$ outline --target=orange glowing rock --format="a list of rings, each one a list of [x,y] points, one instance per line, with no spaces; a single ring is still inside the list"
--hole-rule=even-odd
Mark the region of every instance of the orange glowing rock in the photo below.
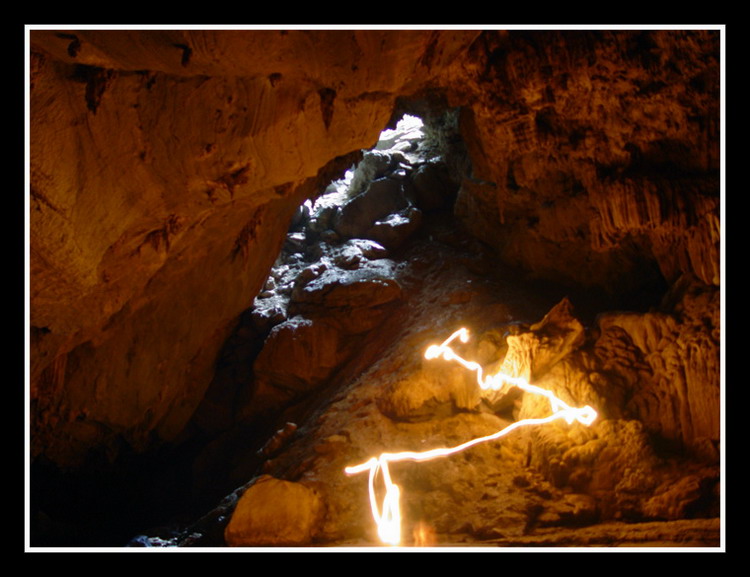
[[[253,485],[247,489],[238,502],[232,517],[225,530],[225,538],[227,545],[235,547],[292,546],[304,546],[309,545],[320,520],[323,509],[321,500],[317,493],[302,484],[278,479],[268,476],[263,476]]]
[[[425,351],[425,358],[453,361],[476,373],[477,382],[482,389],[500,390],[509,386],[518,388],[524,391],[543,396],[549,400],[551,415],[541,418],[528,418],[517,421],[493,434],[475,438],[456,446],[433,449],[421,452],[407,451],[392,453],[384,453],[359,465],[347,467],[344,471],[350,475],[369,471],[369,489],[372,514],[377,526],[379,536],[383,543],[391,545],[399,545],[401,541],[400,487],[392,481],[388,466],[389,462],[412,461],[426,461],[454,454],[478,444],[498,439],[520,427],[546,424],[563,418],[569,425],[575,422],[588,426],[598,417],[597,412],[590,406],[579,408],[572,407],[557,397],[552,392],[530,384],[524,378],[516,377],[500,372],[494,375],[484,375],[482,367],[478,363],[461,358],[451,347],[451,343],[457,339],[463,342],[468,342],[469,334],[468,329],[462,328],[455,332],[440,345],[432,345]],[[375,481],[378,477],[382,478],[384,493],[381,506],[378,505]]]

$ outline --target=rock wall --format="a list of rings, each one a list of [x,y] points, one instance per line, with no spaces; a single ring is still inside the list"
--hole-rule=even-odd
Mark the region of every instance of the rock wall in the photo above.
[[[715,291],[719,284],[718,32],[296,31],[88,31],[33,31],[31,35],[31,374],[33,451],[61,464],[77,463],[93,447],[112,457],[122,440],[139,451],[155,440],[176,440],[203,397],[218,353],[240,314],[262,287],[300,201],[315,195],[351,164],[351,155],[372,146],[396,109],[460,108],[459,125],[469,157],[456,176],[462,183],[455,211],[477,236],[494,248],[499,260],[526,268],[541,277],[628,293],[690,273]],[[692,419],[691,431],[707,427]]]
[[[610,288],[611,292],[638,289],[646,282],[647,262],[656,263],[656,272],[670,283],[688,271],[709,285],[719,285],[719,44],[719,31],[614,31],[592,32],[519,31],[484,35],[472,47],[473,56],[459,75],[456,93],[465,94],[462,127],[473,163],[473,177],[466,180],[458,209],[479,236],[497,248],[502,258],[544,276]]]
[[[105,446],[121,436],[134,447],[145,446],[153,436],[174,439],[201,399],[210,378],[214,359],[235,318],[251,304],[277,255],[295,209],[350,164],[337,164],[334,159],[373,145],[389,119],[397,96],[428,79],[474,40],[476,33],[316,31],[213,32],[209,31],[31,31],[31,360],[34,450],[63,463],[77,460],[90,446]]]

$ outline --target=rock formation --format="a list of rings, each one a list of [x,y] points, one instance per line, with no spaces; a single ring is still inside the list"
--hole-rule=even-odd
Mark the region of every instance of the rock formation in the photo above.
[[[166,441],[177,437],[205,392],[216,355],[237,316],[251,304],[279,251],[289,221],[302,201],[344,167],[335,160],[373,145],[390,118],[396,98],[421,86],[470,44],[477,33],[291,31],[221,32],[143,31],[36,31],[31,34],[31,206],[32,396],[35,407],[34,450],[62,463],[76,460],[92,445],[122,437],[134,447],[146,447],[153,433]]]
[[[250,495],[277,491],[299,497],[314,519],[302,534],[259,534],[255,527],[266,512],[237,506],[247,525],[226,530],[229,544],[337,544],[371,539],[363,524],[362,484],[340,474],[346,464],[392,445],[480,435],[540,410],[528,394],[480,395],[461,369],[432,367],[412,356],[462,322],[471,323],[477,339],[466,349],[488,367],[506,367],[575,401],[597,405],[601,419],[591,430],[545,428],[405,475],[413,487],[406,509],[435,535],[499,544],[576,544],[570,528],[602,524],[604,532],[579,538],[599,545],[618,522],[709,520],[689,527],[695,543],[717,544],[720,437],[720,271],[719,30],[484,31],[462,30],[32,30],[30,34],[30,401],[35,537],[56,544],[54,479],[91,478],[164,450],[189,448],[192,489],[228,494],[241,485]],[[424,120],[425,149],[396,131],[377,141],[406,112]],[[675,534],[660,527],[633,540],[672,542]],[[356,165],[340,202],[334,186]],[[459,502],[473,503],[458,515]]]

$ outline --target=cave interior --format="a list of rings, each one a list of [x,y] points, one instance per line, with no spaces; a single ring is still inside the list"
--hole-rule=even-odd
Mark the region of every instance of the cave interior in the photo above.
[[[30,548],[381,547],[377,516],[389,517],[388,499],[400,489],[400,546],[443,548],[720,548],[723,541],[722,200],[721,187],[721,29],[629,30],[299,30],[65,29],[29,30],[28,321],[28,473],[27,538]],[[424,355],[464,326],[469,336],[437,359]],[[442,447],[461,447],[473,438],[487,440],[447,456],[419,458]],[[557,411],[594,407],[593,423]],[[403,451],[411,456],[390,463],[371,459]],[[506,375],[498,386],[481,376]]]

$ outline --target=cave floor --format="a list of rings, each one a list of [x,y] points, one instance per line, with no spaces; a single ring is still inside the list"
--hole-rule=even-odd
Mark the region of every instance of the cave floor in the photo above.
[[[695,519],[674,521],[634,523],[603,523],[581,528],[560,528],[537,530],[533,534],[518,537],[478,540],[470,535],[437,535],[433,541],[422,546],[398,547],[393,549],[406,550],[440,550],[452,549],[462,551],[477,549],[493,550],[535,551],[541,549],[581,549],[585,551],[600,549],[618,548],[683,550],[688,549],[713,549],[720,546],[720,519]],[[384,545],[363,541],[349,540],[324,545],[328,547],[359,550],[382,549]]]
[[[406,305],[398,315],[396,326],[383,331],[383,338],[392,339],[392,343],[377,339],[371,345],[381,347],[384,352],[380,359],[348,384],[344,384],[332,394],[331,405],[324,403],[310,419],[326,424],[311,427],[303,442],[295,444],[265,472],[281,478],[307,476],[316,482],[333,487],[330,491],[344,493],[349,490],[340,472],[347,457],[333,456],[335,464],[310,465],[321,444],[336,431],[351,430],[350,418],[354,413],[360,419],[388,381],[391,369],[403,366],[416,344],[439,335],[447,335],[461,325],[483,328],[515,321],[522,323],[538,320],[560,299],[571,295],[570,288],[537,282],[524,277],[522,273],[498,266],[489,251],[469,235],[459,229],[452,219],[437,218],[425,226],[423,232],[398,258],[403,265],[401,279],[408,295]],[[446,535],[434,534],[424,546],[442,549],[472,549],[607,548],[714,548],[720,545],[720,519],[713,518],[672,521],[628,523],[610,522],[581,526],[537,527],[527,533],[507,533],[491,530],[480,536],[475,532]],[[591,320],[599,312],[615,305],[604,296],[583,293],[572,296],[579,305],[580,318]],[[319,544],[320,548],[361,549],[382,548],[379,544],[365,540],[333,539]]]
[[[349,417],[378,395],[376,379],[394,365],[401,365],[408,350],[426,339],[449,334],[461,325],[483,328],[515,321],[521,323],[537,321],[564,296],[574,298],[581,320],[591,321],[597,313],[618,305],[597,294],[571,294],[570,288],[535,281],[495,263],[489,250],[458,227],[452,218],[437,216],[425,223],[417,237],[393,259],[402,265],[399,279],[407,295],[404,306],[380,335],[373,335],[371,346],[380,347],[384,354],[375,364],[360,371],[364,378],[355,376],[327,391],[328,398],[318,402],[305,414],[311,425],[301,442],[295,442],[263,472],[281,478],[296,478],[309,473],[320,483],[329,484],[343,493],[352,490],[341,471],[349,455],[335,455],[335,464],[323,462],[329,457],[316,454],[316,446],[334,430],[350,428]],[[434,534],[420,547],[403,547],[410,550],[536,550],[550,548],[576,549],[619,548],[681,548],[719,548],[722,531],[719,518],[639,523],[597,523],[585,526],[537,527],[526,533],[486,532],[483,536],[476,533]],[[148,547],[223,547],[222,534],[228,516],[219,508],[183,529],[179,538],[162,541],[154,537]],[[367,539],[332,537],[315,544],[316,549],[335,550],[392,550]],[[318,470],[311,462],[322,462]],[[327,425],[318,427],[323,420]]]

